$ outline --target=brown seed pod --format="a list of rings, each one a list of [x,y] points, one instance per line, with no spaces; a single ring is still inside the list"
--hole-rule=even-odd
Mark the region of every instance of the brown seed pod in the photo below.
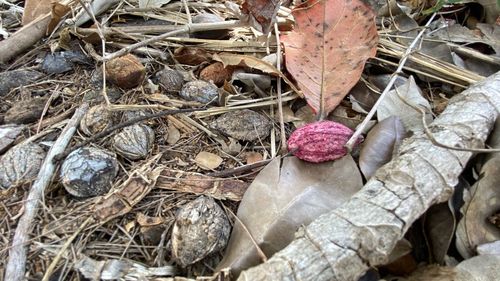
[[[106,78],[111,82],[117,86],[124,89],[128,89],[133,88],[139,85],[143,82],[146,73],[144,65],[141,63],[137,57],[131,54],[129,54],[110,60],[106,65]]]
[[[172,233],[172,254],[179,264],[184,267],[199,261],[205,257],[221,250],[225,247],[228,241],[231,228],[229,221],[226,215],[219,205],[211,197],[201,196],[195,200],[185,205],[178,211]]]
[[[96,134],[105,130],[114,125],[114,117],[112,112],[106,109],[106,105],[98,105],[90,108],[82,119],[80,123],[80,128],[84,134],[90,136]]]
[[[211,83],[205,81],[199,80],[195,80],[197,81],[192,81],[185,84],[180,92],[180,96],[187,100],[195,101],[206,104],[214,102],[218,99],[219,92],[217,87]]]
[[[122,156],[131,160],[135,160],[142,159],[146,158],[148,154],[152,148],[155,136],[153,129],[146,125],[142,124],[135,124],[130,126],[126,127],[120,132],[114,136],[113,147],[118,154]]]
[[[89,197],[102,195],[108,192],[111,187],[112,183],[118,172],[118,162],[114,153],[101,149],[93,147],[84,147],[76,150],[69,154],[61,165],[60,175],[62,184],[69,193],[77,197]]]
[[[234,111],[223,114],[211,123],[210,127],[219,131],[226,135],[239,140],[252,141],[266,138],[270,133],[272,125],[268,118],[254,111],[247,109],[236,111]]]
[[[310,162],[316,163],[339,159],[347,154],[347,150],[344,146],[354,132],[351,129],[339,123],[331,121],[318,121],[299,128],[292,133],[288,141],[288,150],[300,159]],[[357,143],[361,142],[364,138],[360,137]]]
[[[161,71],[157,72],[156,76],[160,85],[169,93],[177,93],[181,90],[184,83],[184,80],[182,74],[178,71],[167,67]]]
[[[228,66],[229,67],[224,67],[223,63],[219,62],[215,62],[215,63],[209,65],[202,70],[199,75],[200,79],[205,81],[214,83],[216,86],[220,87],[224,85],[224,82],[230,80],[233,72],[232,68]]]
[[[28,143],[24,144],[21,144],[14,147],[7,151],[0,159],[0,188],[7,189],[25,181],[33,180],[37,175],[44,160],[46,155],[45,151],[37,144],[33,143]]]

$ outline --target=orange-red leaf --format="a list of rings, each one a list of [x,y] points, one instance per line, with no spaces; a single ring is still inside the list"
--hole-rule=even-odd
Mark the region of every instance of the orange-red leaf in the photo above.
[[[285,46],[286,67],[288,71],[296,80],[308,103],[322,119],[335,108],[359,79],[367,59],[375,55],[378,38],[374,14],[370,7],[365,4],[360,0],[309,0],[305,5],[295,9],[293,14],[297,24],[292,32],[282,36],[281,39]]]

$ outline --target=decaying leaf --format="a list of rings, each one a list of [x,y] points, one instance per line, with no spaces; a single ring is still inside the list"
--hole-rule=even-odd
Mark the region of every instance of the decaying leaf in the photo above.
[[[161,174],[155,187],[162,189],[176,190],[182,192],[194,193],[200,195],[202,194],[207,195],[216,199],[227,200],[240,201],[248,187],[250,185],[242,180],[212,177],[198,173],[164,169]]]
[[[378,168],[390,161],[397,150],[403,138],[405,137],[406,131],[403,124],[398,117],[392,116],[383,120],[373,127],[368,134],[362,146],[360,153],[359,165],[363,174],[368,181]]]
[[[327,0],[323,1],[309,1],[303,6],[296,8],[293,12],[296,22],[294,31],[281,37],[285,47],[286,67],[295,79],[303,92],[309,105],[322,117],[326,117],[340,102],[349,91],[358,81],[367,58],[375,56],[378,37],[374,14],[370,7],[359,0],[346,1],[340,0]]]
[[[425,111],[427,125],[432,121],[431,108],[429,102],[422,96],[421,91],[414,79],[411,75],[405,84],[390,91],[381,102],[377,110],[377,117],[379,121],[381,121],[391,116],[398,116],[403,123],[406,130],[411,131],[423,131],[422,115],[421,111],[415,108],[419,108]]]
[[[56,2],[52,4],[51,15],[51,19],[47,27],[47,34],[50,34],[56,27],[64,16],[70,11],[70,7],[66,5],[59,3]]]
[[[250,17],[249,21],[253,27],[267,35],[272,24],[275,20],[276,15],[280,6],[280,1],[276,0],[246,0],[242,5],[242,12]]]
[[[278,157],[269,163],[258,175],[246,192],[237,213],[239,219],[246,227],[256,242],[268,257],[284,247],[293,240],[295,231],[303,225],[307,225],[318,216],[338,206],[361,188],[362,184],[360,174],[352,157],[348,155],[338,160],[317,164],[311,164],[300,160],[294,157],[285,157],[282,162]],[[240,223],[236,223],[223,261],[219,264],[218,269],[229,267],[237,275],[244,269],[257,264],[261,261],[253,243]]]
[[[440,264],[444,264],[446,256],[454,235],[456,227],[456,221],[454,213],[448,202],[444,202],[431,206],[425,215],[425,231],[432,255],[435,261]]]
[[[201,151],[201,152],[197,154],[194,160],[195,162],[200,168],[205,169],[212,170],[218,167],[224,161],[221,157],[216,154],[204,151]]]
[[[38,17],[42,15],[44,15],[50,12],[51,11],[52,3],[51,5],[52,0],[26,0],[24,4],[24,10],[22,18],[22,25],[24,26],[26,25]]]
[[[479,173],[479,179],[470,189],[468,193],[464,194],[464,205],[461,210],[463,216],[458,224],[456,234],[456,245],[459,252],[464,258],[468,258],[474,255],[478,245],[499,240],[500,240],[500,228],[487,221],[487,217],[500,209],[500,188],[499,190],[500,182],[500,154],[496,153],[491,153],[486,159]],[[500,148],[500,120],[497,120],[495,127],[489,142],[490,146],[496,148]]]
[[[221,53],[213,55],[213,60],[219,61],[223,63],[225,67],[230,66],[237,66],[248,67],[254,69],[259,70],[265,73],[280,77],[296,92],[300,94],[300,92],[286,76],[280,71],[275,67],[271,64],[261,59],[257,58],[253,56],[245,55],[241,55],[229,53]]]

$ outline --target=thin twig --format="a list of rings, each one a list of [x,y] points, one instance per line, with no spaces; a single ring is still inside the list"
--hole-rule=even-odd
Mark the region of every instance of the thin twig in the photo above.
[[[265,262],[269,259],[267,257],[258,244],[248,229],[245,225],[237,216],[233,211],[223,205],[226,211],[228,211],[242,227],[243,229],[248,235],[250,239],[254,245],[256,249],[257,253],[263,262]]]
[[[282,153],[286,151],[287,147],[286,136],[284,124],[283,110],[282,99],[282,91],[281,78],[277,78],[277,88],[278,106],[278,110],[280,126],[280,132],[281,142],[282,144],[280,150]],[[274,28],[277,44],[277,54],[276,65],[277,69],[281,71],[281,45],[279,37],[279,31],[277,23],[274,24]]]
[[[358,138],[362,133],[367,125],[374,115],[383,99],[392,88],[399,74],[402,70],[408,58],[423,35],[425,31],[431,23],[436,15],[436,13],[434,13],[427,22],[420,32],[415,38],[403,55],[399,63],[399,65],[388,84],[368,114],[360,125],[359,125],[354,133],[345,145],[348,151],[351,152]]]
[[[238,20],[232,20],[230,21],[219,22],[213,23],[208,23],[188,24],[183,26],[176,30],[165,33],[128,46],[116,52],[110,54],[104,57],[104,60],[110,60],[114,58],[119,57],[128,53],[133,50],[150,44],[179,34],[186,33],[191,33],[201,31],[220,30],[232,28],[237,27],[244,25],[244,23]]]
[[[88,217],[87,220],[82,223],[78,228],[67,240],[62,246],[58,252],[58,253],[54,259],[46,270],[44,275],[42,281],[49,281],[50,278],[55,268],[63,255],[66,251],[66,250],[81,231],[83,231],[86,226],[90,223],[93,222],[93,217]]]
[[[425,110],[420,107],[414,105],[409,102],[400,94],[398,89],[396,87],[396,93],[401,100],[407,105],[420,112],[422,117],[422,122],[424,131],[426,135],[433,144],[440,147],[452,150],[463,151],[478,153],[496,153],[500,152],[500,149],[492,148],[487,149],[475,148],[464,148],[446,145],[436,140],[433,134],[428,127],[425,119],[426,115]]]
[[[29,239],[29,235],[33,226],[33,221],[36,215],[39,203],[43,198],[45,189],[51,183],[56,166],[52,161],[55,156],[63,151],[69,143],[77,128],[80,121],[83,117],[88,109],[88,104],[84,103],[77,110],[49,151],[43,163],[36,179],[31,188],[24,206],[24,213],[18,223],[12,242],[12,247],[9,252],[9,259],[6,267],[4,280],[15,281],[19,281],[24,280],[24,276],[26,268],[26,250],[25,246]]]
[[[155,113],[142,116],[134,118],[122,123],[113,126],[99,133],[76,145],[55,156],[53,160],[55,161],[59,161],[65,158],[73,151],[97,140],[101,138],[105,137],[109,135],[115,131],[125,127],[130,126],[136,123],[150,119],[181,113],[185,113],[197,111],[205,110],[205,108],[193,108],[189,109],[180,109],[166,110]]]
[[[103,56],[105,55],[106,45],[106,40],[100,24],[97,20],[92,10],[87,7],[82,1],[83,0],[78,0],[81,5],[85,10],[86,12],[92,19],[97,28],[97,32],[100,38]],[[106,70],[106,61],[103,61],[102,66],[102,77],[103,82],[102,87],[102,93],[105,101],[108,106],[111,104],[108,97],[107,92],[106,78],[105,74]]]
[[[272,161],[272,159],[266,159],[268,160],[264,160],[250,164],[234,168],[227,169],[222,171],[218,171],[209,173],[206,175],[213,177],[228,177],[243,173],[268,164],[268,163]]]

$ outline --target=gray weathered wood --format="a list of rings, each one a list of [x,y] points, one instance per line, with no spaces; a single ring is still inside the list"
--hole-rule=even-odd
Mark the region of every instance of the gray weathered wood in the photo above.
[[[33,221],[37,213],[39,204],[43,198],[45,189],[51,182],[57,165],[53,161],[54,157],[64,151],[78,127],[80,121],[88,109],[88,104],[84,103],[78,108],[49,151],[41,167],[38,175],[30,190],[24,206],[24,212],[18,223],[9,253],[9,257],[5,272],[5,276],[4,280],[15,281],[20,281],[24,279],[26,260],[26,247],[29,242],[29,239],[33,225]]]
[[[451,150],[434,145],[423,132],[404,141],[396,158],[378,170],[365,186],[346,203],[331,212],[321,216],[308,226],[298,231],[293,242],[266,262],[242,273],[238,280],[274,280],[313,280],[338,281],[358,280],[369,267],[383,264],[394,247],[411,225],[418,218],[433,204],[447,199],[458,181],[458,177],[473,153],[465,151]],[[499,113],[500,107],[500,72],[453,97],[446,109],[429,127],[435,139],[442,144],[464,148],[482,148],[485,141]]]

